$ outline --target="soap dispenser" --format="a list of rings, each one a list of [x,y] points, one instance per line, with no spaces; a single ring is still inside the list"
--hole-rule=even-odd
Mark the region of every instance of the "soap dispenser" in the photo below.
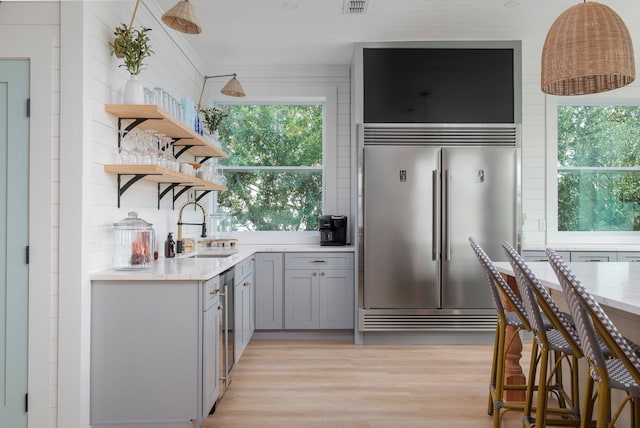
[[[175,257],[175,241],[173,240],[172,233],[169,233],[167,238],[165,242],[165,258],[171,258]]]

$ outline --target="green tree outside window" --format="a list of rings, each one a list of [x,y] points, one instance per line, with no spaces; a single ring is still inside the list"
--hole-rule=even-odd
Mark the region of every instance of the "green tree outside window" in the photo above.
[[[229,105],[221,106],[228,115],[221,123],[218,130],[223,150],[230,156],[221,162],[227,182],[228,191],[218,193],[217,204],[230,212],[235,224],[234,230],[263,231],[306,231],[317,230],[317,216],[322,213],[323,153],[323,105],[309,105]]]
[[[601,106],[570,105],[558,107],[558,231],[625,231],[640,230],[640,106]]]

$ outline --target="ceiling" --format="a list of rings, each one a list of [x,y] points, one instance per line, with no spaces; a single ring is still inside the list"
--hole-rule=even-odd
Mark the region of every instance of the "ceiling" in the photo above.
[[[362,14],[343,14],[343,0],[190,0],[202,25],[202,34],[184,36],[203,61],[206,68],[228,65],[341,65],[350,63],[354,43],[361,42],[444,40],[516,40],[539,39],[541,44],[548,29],[561,12],[579,2],[575,0],[369,0],[366,12]],[[618,13],[626,23],[637,46],[640,46],[640,0],[600,0]],[[157,0],[163,10],[171,8],[178,0]]]

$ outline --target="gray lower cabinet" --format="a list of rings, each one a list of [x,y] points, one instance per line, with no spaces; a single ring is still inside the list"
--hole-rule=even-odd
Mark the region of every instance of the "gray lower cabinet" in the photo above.
[[[256,253],[255,258],[255,326],[256,330],[280,330],[284,328],[283,308],[284,262],[284,253]]]
[[[206,281],[92,281],[91,321],[90,420],[92,427],[179,428],[199,427],[217,399],[218,360],[218,325],[220,314],[218,291],[218,276]]]
[[[319,303],[319,272],[315,270],[295,270],[287,269],[285,272],[285,316],[284,323],[286,329],[318,329],[320,326]]]
[[[235,316],[234,326],[235,362],[237,363],[252,336],[255,329],[254,313],[255,307],[254,301],[255,297],[254,270],[254,256],[251,256],[236,265],[234,269],[234,287],[235,295],[234,318]]]
[[[284,329],[352,329],[354,324],[354,298],[353,253],[286,253],[285,258],[284,299]]]

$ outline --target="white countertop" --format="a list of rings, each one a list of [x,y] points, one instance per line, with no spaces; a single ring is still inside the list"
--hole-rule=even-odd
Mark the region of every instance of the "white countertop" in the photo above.
[[[232,267],[246,258],[258,252],[355,252],[354,246],[330,246],[310,245],[238,245],[232,248],[209,248],[167,259],[161,258],[148,269],[132,270],[115,270],[111,268],[92,273],[89,278],[93,281],[150,281],[173,280],[178,281],[187,280],[206,280]],[[196,257],[200,255],[221,254],[227,253],[236,251],[228,257],[218,258]]]
[[[634,262],[573,262],[567,264],[582,284],[600,304],[640,316],[640,263]],[[549,262],[527,262],[527,265],[543,285],[551,289],[562,291],[560,284]],[[509,262],[494,262],[495,266],[500,272],[513,275],[513,270]]]

